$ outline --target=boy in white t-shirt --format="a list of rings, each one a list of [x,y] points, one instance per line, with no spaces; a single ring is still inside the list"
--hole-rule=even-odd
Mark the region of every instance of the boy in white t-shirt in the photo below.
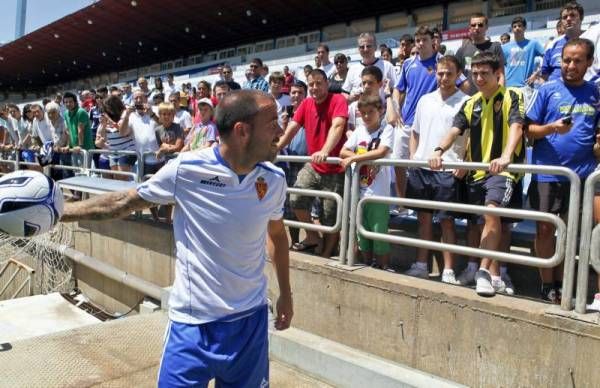
[[[357,104],[364,124],[357,127],[352,133],[340,152],[341,163],[344,168],[353,163],[379,159],[387,157],[391,152],[393,144],[393,127],[382,122],[383,112],[383,106],[380,96],[362,96]],[[374,166],[363,166],[360,171],[360,182],[361,196],[389,196],[391,178],[390,169],[386,167]],[[388,269],[390,247],[387,242],[368,240],[359,236],[359,248],[363,261],[379,268]],[[389,209],[387,205],[378,203],[370,203],[365,205],[363,212],[363,225],[367,230],[378,233],[388,233]]]

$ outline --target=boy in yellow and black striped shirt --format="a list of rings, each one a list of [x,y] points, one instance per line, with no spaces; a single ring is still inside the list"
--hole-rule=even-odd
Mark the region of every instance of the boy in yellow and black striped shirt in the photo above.
[[[520,199],[520,192],[513,197],[513,190],[519,177],[503,170],[511,163],[522,162],[524,154],[523,133],[524,113],[523,100],[520,91],[502,86],[498,82],[500,67],[499,61],[493,54],[485,52],[474,55],[471,65],[473,79],[479,92],[467,100],[456,116],[451,131],[433,151],[428,163],[432,169],[442,169],[441,155],[452,145],[458,136],[468,131],[469,144],[466,159],[475,162],[490,163],[490,171],[473,171],[468,178],[468,203],[493,207],[521,207],[510,200]],[[480,249],[500,250],[502,223],[501,216],[483,215],[484,222],[481,234]],[[477,294],[491,296],[495,294],[495,289],[492,284],[492,276],[499,278],[499,267],[490,258],[482,258],[479,270],[475,277]]]

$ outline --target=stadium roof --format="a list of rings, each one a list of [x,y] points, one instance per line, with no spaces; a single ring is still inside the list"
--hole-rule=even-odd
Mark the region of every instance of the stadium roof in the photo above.
[[[324,26],[371,16],[401,11],[407,7],[399,0],[380,0],[374,3],[366,1],[338,0],[307,1],[303,0],[221,0],[217,1],[199,0],[101,0],[91,5],[5,45],[0,48],[0,89],[35,90],[50,85],[108,72],[125,70],[190,55],[318,29]],[[413,8],[439,2],[428,0],[412,0],[409,6]]]

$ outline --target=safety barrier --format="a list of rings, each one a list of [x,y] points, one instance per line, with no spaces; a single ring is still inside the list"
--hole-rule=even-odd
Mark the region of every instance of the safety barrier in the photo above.
[[[103,174],[120,176],[124,176],[132,178],[136,182],[141,182],[141,175],[132,171],[128,172],[126,171],[122,171],[102,169],[98,168],[98,166],[92,167],[93,154],[94,155],[121,156],[134,156],[137,160],[141,160],[140,155],[138,152],[130,150],[117,150],[97,149],[87,150],[87,156],[84,162],[86,169],[90,173],[96,173]]]
[[[427,162],[421,161],[383,159],[375,161],[360,163],[346,170],[343,196],[328,192],[290,188],[288,193],[331,199],[337,203],[336,223],[332,226],[317,225],[290,220],[285,220],[285,225],[325,233],[341,233],[339,262],[351,266],[355,265],[355,237],[357,232],[369,239],[378,239],[411,246],[439,250],[443,250],[473,256],[483,256],[498,260],[545,268],[552,267],[564,261],[563,296],[561,307],[566,310],[571,310],[575,272],[575,259],[577,244],[581,184],[577,175],[570,169],[563,167],[513,164],[508,166],[507,171],[518,173],[540,173],[566,176],[570,183],[570,195],[566,227],[559,217],[545,213],[516,209],[495,209],[479,206],[460,204],[442,204],[428,201],[386,197],[375,197],[360,199],[359,176],[358,172],[362,165],[416,167],[428,167]],[[552,223],[557,228],[557,237],[555,253],[551,258],[539,258],[502,252],[498,252],[403,237],[378,234],[366,231],[359,222],[362,218],[362,208],[366,202],[375,202],[433,209],[443,209],[478,214],[490,214]],[[596,172],[587,179],[583,210],[581,260],[583,264],[590,263],[600,269],[600,258],[590,254],[590,245],[597,250],[600,243],[600,233],[595,230],[592,238],[592,220],[593,184],[599,180],[600,173]],[[143,160],[149,152],[140,155],[134,151],[80,150],[85,164],[81,167],[52,165],[48,167],[74,170],[83,175],[89,176],[91,172],[109,173],[119,172],[91,168],[91,155],[97,153],[135,155],[139,160]],[[585,312],[585,297],[587,290],[588,265],[580,265],[578,276],[579,280],[577,292],[577,312]],[[445,163],[444,168],[457,168],[473,170],[489,170],[489,163]],[[281,156],[277,157],[276,162],[299,163],[309,163],[311,158],[307,156]],[[124,172],[138,182],[144,179],[143,163],[138,163],[138,174]],[[0,159],[0,163],[10,164],[18,169],[19,161]],[[327,158],[326,164],[339,164],[340,158]]]
[[[9,299],[14,299],[21,291],[27,284],[28,287],[26,296],[30,296],[33,295],[33,291],[34,277],[35,270],[32,268],[18,261],[11,258],[6,261],[4,265],[0,271],[0,279],[10,266],[16,267],[15,270],[10,277],[4,284],[4,287],[0,291],[0,301],[2,296],[14,281],[20,272],[26,272],[27,276],[17,288],[17,289],[12,295]]]
[[[431,201],[413,200],[397,198],[372,197],[371,202],[377,201],[390,204],[405,204],[409,206],[422,207],[433,209],[442,209],[520,218],[525,218],[553,223],[557,228],[558,234],[555,254],[549,259],[532,258],[527,256],[496,252],[447,244],[428,242],[416,239],[373,233],[364,234],[365,230],[357,227],[358,219],[363,214],[358,214],[360,197],[359,176],[360,168],[365,165],[382,166],[394,166],[420,168],[429,166],[426,161],[382,159],[375,161],[357,163],[352,174],[352,183],[348,233],[349,237],[346,252],[347,264],[351,266],[355,265],[355,238],[357,229],[367,238],[389,241],[423,248],[447,250],[458,253],[541,267],[551,267],[561,262],[563,245],[558,241],[565,238],[564,251],[563,298],[560,307],[565,310],[571,310],[574,283],[575,261],[580,198],[580,181],[578,176],[571,170],[565,167],[518,164],[510,164],[505,171],[517,173],[538,173],[565,176],[570,180],[570,194],[566,233],[562,233],[564,222],[557,217],[545,213],[522,210],[508,209],[490,209],[483,206],[466,205],[462,204],[436,203]],[[490,165],[486,163],[460,162],[456,163],[444,163],[444,168],[451,169],[484,170],[489,171]],[[367,202],[366,198],[361,205]]]
[[[579,254],[579,260],[575,311],[582,314],[586,312],[586,304],[588,285],[589,265],[591,264],[598,273],[600,273],[600,263],[598,257],[600,246],[600,224],[593,229],[593,206],[595,190],[595,185],[600,182],[600,169],[588,176],[585,182],[583,200],[581,220],[581,230]]]
[[[287,192],[291,194],[296,194],[314,197],[328,198],[336,201],[336,220],[333,226],[315,225],[315,224],[289,220],[284,220],[284,224],[288,226],[326,233],[334,233],[341,231],[341,245],[346,244],[347,238],[348,222],[348,218],[343,216],[349,207],[350,201],[350,180],[351,176],[347,173],[345,177],[344,188],[344,196],[338,195],[340,194],[321,191],[295,188],[288,188]],[[274,163],[300,163],[304,164],[311,162],[311,157],[306,156],[278,155]],[[330,157],[326,159],[325,163],[339,165],[341,159],[336,157]],[[340,249],[340,261],[345,260],[345,252]]]

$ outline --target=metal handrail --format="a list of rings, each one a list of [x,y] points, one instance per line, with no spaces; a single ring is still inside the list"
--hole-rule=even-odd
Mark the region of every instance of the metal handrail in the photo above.
[[[581,220],[581,229],[578,272],[575,311],[582,314],[586,313],[586,303],[588,287],[589,264],[594,262],[590,255],[596,254],[591,246],[593,238],[592,234],[593,220],[593,205],[595,193],[595,186],[600,180],[600,169],[589,175],[585,180]],[[598,226],[594,230],[595,234]]]
[[[1,297],[11,284],[18,274],[19,272],[24,271],[28,273],[28,277],[22,282],[14,293],[11,297],[11,299],[15,298],[24,287],[28,283],[28,296],[33,295],[33,279],[35,271],[34,269],[10,257],[0,271],[0,278],[8,268],[8,267],[12,265],[17,267],[13,273],[0,292]]]
[[[470,256],[484,257],[500,261],[545,268],[551,268],[561,263],[564,257],[566,238],[566,226],[563,220],[555,215],[536,211],[505,208],[497,208],[475,205],[469,205],[457,203],[445,203],[425,200],[372,196],[361,199],[358,204],[357,221],[358,233],[369,239],[383,241],[434,250],[442,250]],[[557,227],[556,249],[554,255],[549,258],[540,258],[491,250],[423,240],[417,238],[405,237],[367,231],[362,224],[364,204],[371,202],[392,205],[400,205],[438,210],[444,210],[474,214],[487,214],[504,217],[521,218],[551,223]]]
[[[342,197],[335,193],[329,193],[321,191],[292,188],[288,188],[288,193],[296,193],[301,195],[305,195],[319,197],[329,197],[335,199],[337,203],[336,212],[336,221],[334,226],[330,227],[314,225],[314,224],[288,220],[283,221],[286,225],[301,228],[308,230],[320,231],[326,233],[335,233],[340,231],[340,255],[338,260],[340,264],[346,264],[347,260],[346,247],[348,243],[348,237],[349,219],[343,214],[349,214],[351,194],[350,191],[350,182],[352,178],[350,169],[346,169],[344,185],[344,192]],[[311,156],[284,155],[278,155],[273,163],[283,162],[292,163],[311,163]],[[328,157],[324,163],[331,164],[340,164],[341,158],[337,157]]]
[[[580,198],[580,180],[577,174],[569,168],[560,166],[549,166],[518,164],[509,164],[504,171],[518,173],[538,173],[564,176],[568,178],[570,183],[570,193],[567,223],[567,235],[564,260],[563,291],[561,306],[562,310],[571,310],[574,283],[575,259],[577,244],[577,238]],[[346,255],[349,266],[355,265],[355,255],[354,248],[356,243],[355,238],[357,228],[356,223],[358,202],[360,198],[359,175],[360,168],[364,165],[410,167],[419,168],[429,168],[428,161],[421,161],[401,159],[378,159],[380,160],[356,163],[352,175],[352,182],[351,199],[348,234],[348,246]],[[490,170],[490,163],[458,162],[444,162],[444,169]]]
[[[318,231],[324,233],[336,233],[341,230],[343,205],[343,200],[341,196],[336,193],[305,189],[293,188],[288,188],[286,193],[293,194],[297,194],[307,196],[333,199],[336,203],[336,223],[332,226],[309,224],[303,222],[291,220],[284,220],[284,225],[299,228],[303,228],[307,230]]]
[[[91,165],[93,158],[92,156],[96,154],[114,156],[114,155],[125,156],[135,156],[137,161],[141,160],[141,156],[139,152],[132,150],[119,150],[97,149],[88,150],[89,157],[87,161],[86,168],[88,172],[97,173],[120,175],[133,177],[135,182],[143,182],[140,178],[140,174],[138,173],[124,171],[110,170],[96,168],[92,168]]]

